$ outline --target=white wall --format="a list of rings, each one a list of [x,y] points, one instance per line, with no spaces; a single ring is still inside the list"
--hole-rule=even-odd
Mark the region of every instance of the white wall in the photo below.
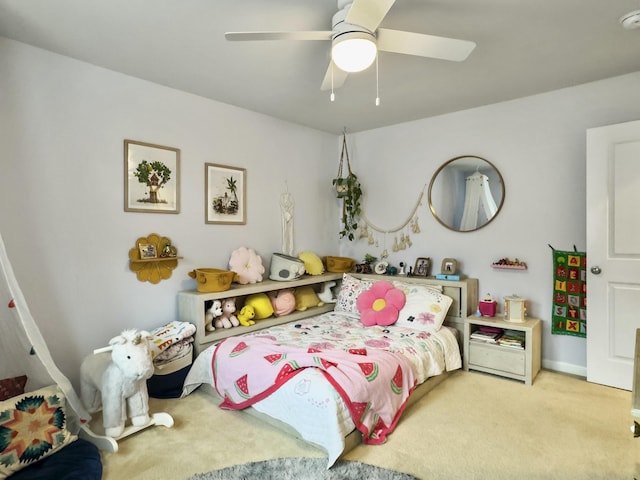
[[[338,203],[318,200],[329,197],[335,167],[336,137],[103,69],[0,37],[0,230],[22,290],[60,368],[71,378],[77,380],[80,359],[127,327],[153,329],[177,318],[176,292],[196,287],[187,273],[196,267],[226,268],[231,252],[242,245],[255,249],[268,265],[272,252],[281,251],[280,195],[287,185],[295,200],[294,243],[297,251],[309,250],[323,254],[337,254]],[[123,139],[132,139],[181,149],[181,211],[178,215],[123,212]],[[247,168],[247,226],[204,224],[204,165],[205,161]],[[154,232],[171,238],[183,258],[171,278],[158,284],[140,283],[129,269],[128,252],[138,238]]]
[[[486,158],[500,170],[506,185],[504,208],[492,223],[476,232],[456,233],[441,226],[430,213],[426,194],[418,213],[422,233],[411,236],[413,247],[392,253],[393,234],[385,236],[390,263],[397,265],[401,260],[413,265],[416,257],[432,257],[437,274],[443,257],[457,258],[463,274],[479,279],[481,297],[490,292],[502,304],[503,296],[515,294],[528,298],[528,314],[544,320],[543,347],[543,366],[581,374],[585,374],[586,352],[585,339],[551,334],[552,260],[549,244],[558,249],[586,249],[585,132],[586,128],[640,119],[640,72],[593,83],[484,107],[355,134],[348,136],[353,169],[362,181],[365,191],[364,210],[368,219],[382,229],[390,229],[402,224],[410,213],[421,191],[441,164],[458,155],[476,155]],[[364,239],[352,244],[342,241],[341,253],[362,260],[366,252],[378,257],[384,248],[384,235],[378,235],[379,247],[369,245]],[[529,263],[526,271],[493,270],[489,265],[503,257],[518,258]]]
[[[295,248],[324,254],[341,253],[362,260],[367,252],[378,256],[384,247],[384,237],[379,237],[379,246],[337,241],[339,209],[330,185],[337,168],[341,141],[333,136],[102,69],[0,37],[0,230],[24,294],[60,368],[76,381],[80,358],[126,327],[154,328],[176,318],[176,291],[195,287],[187,273],[195,267],[225,267],[231,252],[240,245],[254,248],[267,260],[281,246],[279,197],[287,184],[295,199]],[[436,169],[449,158],[465,154],[484,156],[500,169],[507,187],[504,209],[490,226],[473,233],[452,233],[435,221],[428,210],[426,195],[418,211],[422,234],[412,234],[413,248],[392,253],[393,234],[386,237],[391,263],[413,263],[418,256],[430,256],[438,266],[443,257],[457,257],[463,273],[480,279],[480,294],[491,293],[499,299],[514,292],[529,299],[529,313],[544,320],[543,365],[582,374],[586,363],[584,339],[550,335],[551,283],[551,245],[559,249],[585,248],[585,129],[640,118],[640,73],[545,94],[348,136],[352,166],[365,185],[365,212],[375,224],[387,229],[402,224]],[[127,213],[123,211],[123,143],[124,138],[181,148],[181,211],[180,215]],[[204,225],[204,162],[212,162],[248,168],[248,220],[246,226]],[[154,232],[171,238],[184,258],[170,279],[156,285],[138,282],[128,267],[127,253],[138,237]],[[506,256],[529,262],[528,271],[494,271],[490,263]]]

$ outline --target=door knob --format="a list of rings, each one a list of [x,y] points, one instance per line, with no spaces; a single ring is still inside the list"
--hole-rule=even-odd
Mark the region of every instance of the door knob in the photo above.
[[[601,268],[598,266],[592,266],[590,270],[592,274],[597,275],[599,275],[601,272]]]

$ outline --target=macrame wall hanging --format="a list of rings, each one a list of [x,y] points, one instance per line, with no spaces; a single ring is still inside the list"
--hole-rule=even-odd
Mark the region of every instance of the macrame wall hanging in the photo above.
[[[391,248],[394,253],[411,247],[413,243],[411,237],[421,232],[418,216],[418,209],[422,204],[426,188],[426,184],[419,194],[416,203],[405,220],[395,227],[385,228],[379,226],[375,224],[369,219],[364,210],[361,211],[361,226],[358,237],[360,239],[367,239],[368,244],[380,248],[380,236],[382,236],[382,251],[379,256],[380,260],[388,257],[387,242],[387,235],[393,234],[393,243]]]
[[[387,258],[389,254],[387,248],[387,235],[393,234],[392,252],[397,252],[412,247],[411,236],[421,232],[418,219],[418,209],[422,204],[426,188],[426,183],[419,193],[416,203],[404,221],[395,227],[387,228],[379,227],[368,218],[360,203],[363,193],[357,177],[351,168],[346,139],[346,128],[343,135],[342,149],[339,164],[337,177],[332,182],[335,188],[337,197],[343,200],[342,220],[344,229],[339,233],[341,238],[345,237],[352,241],[367,239],[369,245],[380,248],[380,237],[382,237],[382,251],[379,255],[380,259]]]
[[[282,231],[282,253],[290,256],[294,255],[293,227],[294,215],[294,201],[293,197],[289,192],[285,181],[286,191],[281,194],[280,200]]]

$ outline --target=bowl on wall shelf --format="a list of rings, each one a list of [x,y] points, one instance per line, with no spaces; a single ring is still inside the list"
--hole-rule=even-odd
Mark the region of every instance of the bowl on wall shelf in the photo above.
[[[526,262],[520,261],[519,259],[511,260],[508,258],[503,258],[495,262],[491,266],[495,269],[503,269],[522,270],[526,270],[527,266]]]
[[[226,270],[211,268],[198,268],[188,273],[190,277],[196,280],[197,284],[197,290],[202,293],[222,292],[228,290],[237,275],[235,272]]]
[[[324,259],[326,266],[328,272],[337,273],[346,273],[351,271],[355,265],[355,261],[353,259],[346,257],[329,256],[325,256]]]

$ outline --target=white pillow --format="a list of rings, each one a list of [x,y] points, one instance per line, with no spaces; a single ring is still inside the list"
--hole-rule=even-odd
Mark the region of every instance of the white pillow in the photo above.
[[[446,317],[449,308],[453,302],[452,298],[429,286],[400,282],[394,282],[394,286],[400,289],[405,293],[406,301],[404,308],[400,312],[399,317],[395,325],[407,327],[425,331],[438,331],[441,327]]]
[[[373,282],[367,280],[355,278],[347,273],[344,273],[341,285],[338,293],[334,311],[359,315],[359,312],[356,305],[357,298],[362,292],[367,290],[372,286]]]
[[[443,293],[444,287],[439,284],[427,284],[407,282],[399,281],[394,279],[393,284],[396,288],[402,289],[403,291],[408,289],[413,286],[419,285],[420,286],[438,291]]]

